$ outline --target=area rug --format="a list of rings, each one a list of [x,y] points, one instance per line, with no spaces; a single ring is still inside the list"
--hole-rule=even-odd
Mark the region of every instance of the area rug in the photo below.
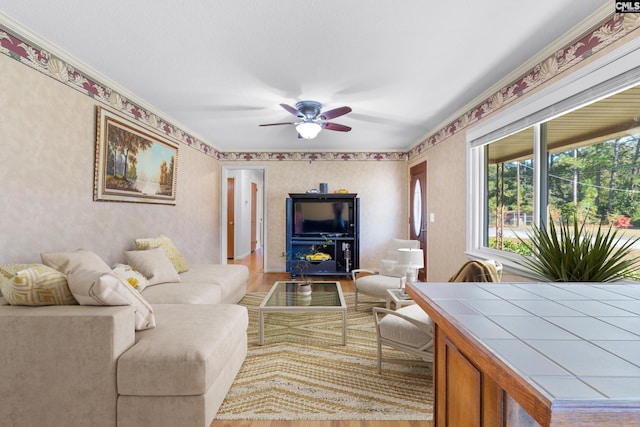
[[[346,293],[345,298],[348,305],[347,327],[347,346],[342,345],[342,326],[341,315],[337,313],[298,313],[294,314],[270,313],[265,316],[265,337],[263,346],[258,346],[258,307],[266,293],[248,293],[240,303],[248,308],[250,320],[248,334],[249,340],[248,355],[217,415],[217,419],[226,420],[432,420],[432,368],[416,364],[383,364],[383,375],[377,374],[375,325],[370,307],[360,305],[359,311],[354,310],[354,293]],[[406,358],[412,356],[389,349],[388,356]]]

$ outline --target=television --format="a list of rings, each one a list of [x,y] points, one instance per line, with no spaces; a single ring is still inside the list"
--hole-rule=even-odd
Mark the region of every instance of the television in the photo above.
[[[294,237],[315,237],[324,236],[331,237],[354,236],[354,204],[353,199],[331,200],[322,199],[318,200],[308,199],[289,199],[290,203],[288,207],[290,218],[291,235]]]

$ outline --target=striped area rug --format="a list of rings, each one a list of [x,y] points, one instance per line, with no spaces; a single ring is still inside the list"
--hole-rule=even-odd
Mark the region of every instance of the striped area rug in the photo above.
[[[370,306],[361,305],[359,311],[354,310],[354,293],[345,293],[348,310],[347,346],[341,346],[342,328],[341,315],[337,313],[297,313],[293,314],[271,313],[265,316],[265,341],[263,346],[258,345],[258,307],[266,293],[254,293],[248,295],[239,303],[248,307],[250,319],[248,356],[231,389],[219,410],[217,419],[226,420],[431,420],[433,396],[431,368],[414,364],[383,364],[383,374],[378,376],[376,365],[376,347],[375,328]],[[389,349],[388,356],[407,358],[412,356]]]

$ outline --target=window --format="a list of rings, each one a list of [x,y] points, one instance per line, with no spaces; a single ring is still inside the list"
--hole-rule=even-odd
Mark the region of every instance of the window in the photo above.
[[[571,94],[559,100],[552,88],[520,107],[520,111],[507,113],[494,119],[494,123],[469,132],[468,180],[468,225],[467,250],[470,255],[497,258],[507,261],[527,252],[519,239],[526,239],[532,224],[539,225],[549,220],[571,219],[575,215],[595,225],[610,225],[640,232],[640,69],[633,69],[590,86],[575,94]],[[541,101],[555,95],[554,101],[539,109]],[[504,118],[512,115],[513,121]]]

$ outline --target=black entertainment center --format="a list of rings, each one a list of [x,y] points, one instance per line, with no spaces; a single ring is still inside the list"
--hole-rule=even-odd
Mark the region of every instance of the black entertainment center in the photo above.
[[[329,275],[333,276],[350,275],[352,270],[359,268],[359,200],[356,193],[290,193],[286,201],[286,269],[294,280],[299,275]]]

